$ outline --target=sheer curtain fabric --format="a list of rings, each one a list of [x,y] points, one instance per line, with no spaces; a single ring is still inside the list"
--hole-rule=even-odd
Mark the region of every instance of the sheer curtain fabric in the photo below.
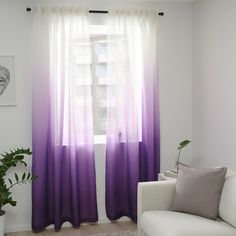
[[[133,10],[118,9],[109,11],[108,21],[108,77],[114,82],[115,86],[110,86],[107,93],[108,99],[113,105],[108,111],[106,159],[106,211],[109,219],[115,220],[122,216],[127,216],[134,220],[137,218],[137,185],[139,181],[151,181],[156,180],[160,167],[160,148],[158,94],[158,62],[157,58],[158,52],[157,46],[158,14],[156,11],[148,10],[141,10],[137,9]]]
[[[74,226],[79,226],[81,222],[94,222],[98,220],[97,211],[94,155],[91,83],[91,73],[90,69],[91,55],[88,25],[88,10],[77,7],[38,7],[34,15],[33,54],[33,156],[33,173],[39,177],[33,184],[32,194],[33,198],[32,228],[36,231],[40,231],[50,224],[54,224],[55,229],[59,229],[64,222],[68,221]]]

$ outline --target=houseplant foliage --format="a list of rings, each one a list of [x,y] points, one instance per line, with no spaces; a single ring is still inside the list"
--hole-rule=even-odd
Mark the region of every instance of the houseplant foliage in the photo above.
[[[25,172],[20,176],[16,173],[13,174],[15,175],[11,178],[7,178],[6,176],[9,169],[18,165],[16,164],[21,164],[26,167],[28,165],[27,164],[24,160],[25,155],[31,155],[32,153],[30,149],[25,149],[21,148],[21,149],[18,148],[13,150],[9,152],[5,152],[4,154],[0,154],[1,155],[0,160],[0,216],[5,214],[4,210],[2,212],[2,207],[7,204],[9,204],[13,206],[16,206],[16,201],[12,199],[12,193],[11,191],[14,186],[22,184],[25,184],[36,179],[37,177],[32,175],[31,173],[27,173]]]
[[[177,147],[178,153],[178,155],[176,161],[176,167],[178,167],[178,164],[180,160],[180,157],[182,149],[188,145],[191,141],[189,140],[185,140],[181,142],[180,141],[178,148]]]

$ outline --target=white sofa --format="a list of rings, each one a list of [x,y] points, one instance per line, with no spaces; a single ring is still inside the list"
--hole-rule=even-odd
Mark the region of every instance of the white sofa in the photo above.
[[[212,220],[198,216],[171,211],[171,206],[174,198],[176,181],[172,180],[151,182],[139,183],[138,188],[138,235],[141,236],[215,236],[236,236],[236,172],[228,171],[222,192],[219,210],[219,213],[221,220],[217,221]]]

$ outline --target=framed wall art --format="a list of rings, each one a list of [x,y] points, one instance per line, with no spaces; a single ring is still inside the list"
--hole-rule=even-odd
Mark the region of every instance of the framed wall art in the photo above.
[[[0,55],[0,106],[12,106],[16,105],[15,83],[15,56],[11,55]]]

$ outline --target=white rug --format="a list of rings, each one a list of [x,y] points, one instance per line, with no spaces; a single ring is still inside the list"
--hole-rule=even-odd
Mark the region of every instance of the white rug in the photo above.
[[[101,233],[95,234],[85,235],[88,236],[137,236],[137,232],[135,231],[119,231],[121,232],[117,232]]]

